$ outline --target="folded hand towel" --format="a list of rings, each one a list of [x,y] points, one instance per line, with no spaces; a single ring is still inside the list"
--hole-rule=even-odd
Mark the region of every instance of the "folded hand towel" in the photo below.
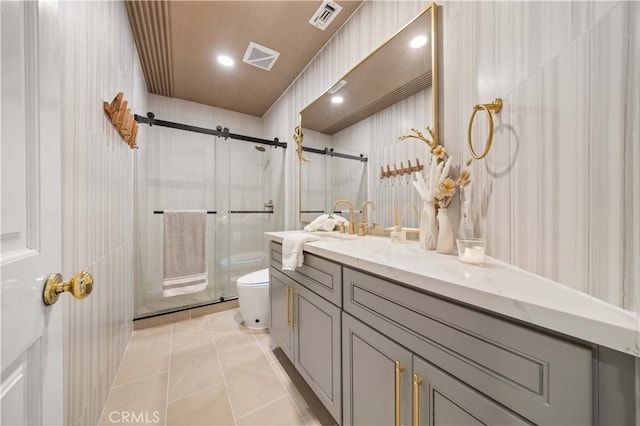
[[[306,232],[323,231],[333,231],[337,223],[341,222],[348,223],[346,219],[340,216],[336,215],[330,215],[324,214],[319,216],[310,223],[303,228]]]
[[[303,246],[304,242],[320,240],[320,237],[306,233],[292,233],[286,235],[283,240],[282,252],[282,270],[287,270],[294,271],[296,267],[302,266],[304,260],[303,255]]]
[[[163,282],[163,296],[167,297],[196,292],[204,290],[208,284],[207,271],[206,242],[206,211],[168,211],[164,210]]]
[[[326,214],[322,214],[315,219],[304,227],[303,229],[308,232],[318,231],[327,218],[330,216]]]

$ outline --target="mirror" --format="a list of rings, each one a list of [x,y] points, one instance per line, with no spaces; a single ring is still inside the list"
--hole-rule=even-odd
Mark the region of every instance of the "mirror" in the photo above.
[[[305,223],[309,222],[321,214],[331,210],[333,202],[337,200],[350,200],[354,205],[354,210],[358,210],[367,197],[367,158],[362,154],[344,151],[338,152],[312,149],[306,151],[305,156],[312,161],[300,164],[300,184],[305,186],[300,187],[300,220]]]
[[[309,146],[332,146],[332,137],[352,125],[394,104],[431,86],[432,117],[430,126],[438,136],[437,30],[436,3],[432,4],[406,25],[390,39],[359,63],[327,91],[301,111],[300,120],[305,136],[303,151],[309,152],[322,151]],[[338,199],[347,199],[353,202],[356,211],[367,196],[366,162],[355,161],[349,166],[340,165],[341,170],[350,169],[346,174],[357,181],[358,187],[346,192],[337,187],[347,188],[342,180],[331,179],[332,157],[324,161],[317,155],[306,155],[310,160],[321,164],[299,163],[299,220],[305,223],[331,208],[329,204]],[[426,44],[411,47],[417,37],[426,37]],[[342,97],[342,102],[338,104],[331,101],[334,96]],[[327,186],[324,191],[317,187],[324,181]]]

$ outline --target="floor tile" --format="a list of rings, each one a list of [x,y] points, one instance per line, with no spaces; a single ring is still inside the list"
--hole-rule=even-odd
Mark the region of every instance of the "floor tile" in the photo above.
[[[254,336],[265,354],[265,355],[270,363],[276,362],[279,359],[286,356],[282,350],[280,350],[275,340],[270,333],[266,330],[265,332],[259,332],[253,331]]]
[[[171,359],[169,373],[168,402],[171,402],[186,396],[221,383],[224,381],[213,339],[210,335],[207,339],[193,340],[185,343],[173,345],[171,352]]]
[[[219,353],[223,373],[235,416],[240,417],[266,405],[285,395],[285,390],[257,342],[235,350]]]
[[[167,412],[167,425],[235,425],[234,417],[229,402],[226,390],[224,384],[220,384],[211,388],[203,390],[182,399],[173,402],[168,405]]]
[[[256,339],[251,330],[245,327],[242,323],[242,318],[238,310],[234,315],[210,316],[209,320],[217,348],[220,353],[236,349],[248,344],[255,343]]]
[[[297,426],[306,424],[289,396],[285,396],[237,420],[237,425],[258,425],[262,426],[267,425],[288,425]]]
[[[144,330],[146,332],[140,334],[134,333],[130,340],[119,368],[114,384],[116,386],[120,385],[168,370],[170,357],[171,328],[167,328],[157,332],[149,332],[150,329]]]
[[[335,421],[302,378],[267,330],[250,330],[243,326],[239,308],[171,324],[134,331],[126,350],[100,420],[100,424],[245,425],[336,425]]]
[[[336,425],[336,421],[314,393],[286,356],[273,363],[272,365],[279,379],[304,419],[306,425],[320,425],[327,426]]]
[[[154,423],[155,424],[164,424],[166,407],[167,373],[165,372],[120,386],[112,388],[105,404],[99,425]]]
[[[197,318],[179,322],[173,324],[173,331],[172,344],[178,344],[210,337],[211,335],[211,330],[208,319],[207,317],[199,317]]]

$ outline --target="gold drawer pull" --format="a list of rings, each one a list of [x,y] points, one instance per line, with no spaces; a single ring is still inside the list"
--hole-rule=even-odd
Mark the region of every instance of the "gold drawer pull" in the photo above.
[[[424,383],[423,379],[418,376],[418,375],[414,373],[413,378],[413,425],[418,426],[419,422],[419,386]]]
[[[292,323],[291,316],[291,289],[292,288],[288,287],[286,288],[287,292],[287,302],[286,300],[287,308],[286,307],[287,312],[286,314],[287,320],[287,325],[290,329],[291,327],[291,321]]]
[[[399,361],[396,361],[395,364],[395,425],[400,426],[401,422],[401,418],[400,406],[401,402],[400,387],[400,372],[404,371],[405,367],[401,365]]]

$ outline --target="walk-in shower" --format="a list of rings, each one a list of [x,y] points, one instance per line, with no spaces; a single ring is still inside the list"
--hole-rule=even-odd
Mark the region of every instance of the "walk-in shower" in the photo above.
[[[135,318],[142,318],[237,298],[236,279],[245,274],[268,266],[267,243],[263,236],[263,232],[283,229],[283,213],[277,204],[282,200],[284,149],[282,144],[273,145],[230,138],[228,129],[220,136],[178,129],[153,126],[146,129],[146,138],[136,156],[136,222]],[[207,246],[208,286],[205,291],[172,297],[162,297],[163,215],[164,210],[207,210]]]

